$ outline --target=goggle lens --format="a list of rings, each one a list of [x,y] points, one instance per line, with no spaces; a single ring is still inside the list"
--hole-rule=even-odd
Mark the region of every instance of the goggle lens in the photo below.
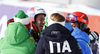
[[[67,16],[67,20],[68,19],[72,22],[77,21],[77,16],[70,14],[68,14]]]

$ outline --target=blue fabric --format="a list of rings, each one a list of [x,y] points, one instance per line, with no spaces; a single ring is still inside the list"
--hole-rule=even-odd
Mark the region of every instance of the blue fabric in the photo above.
[[[77,42],[78,41],[83,53],[84,54],[91,54],[91,51],[88,45],[88,44],[90,41],[88,34],[80,30],[79,28],[75,27],[75,28],[72,33],[71,35],[75,37],[76,40],[77,38]]]
[[[32,36],[31,33],[32,35],[32,30],[30,28],[30,34],[31,38]]]
[[[71,32],[73,31],[73,28],[70,22],[66,22],[68,23],[65,23],[65,27]]]

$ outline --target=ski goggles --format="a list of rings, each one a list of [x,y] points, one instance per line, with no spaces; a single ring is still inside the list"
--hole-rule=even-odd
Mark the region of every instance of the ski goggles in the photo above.
[[[88,20],[85,20],[83,16],[83,18],[79,18],[78,16],[72,14],[68,14],[67,16],[67,20],[68,19],[72,22],[77,22],[75,21],[82,22],[88,24]]]
[[[68,14],[67,16],[67,20],[68,19],[72,22],[73,22],[77,21],[78,17],[74,15],[70,14]]]

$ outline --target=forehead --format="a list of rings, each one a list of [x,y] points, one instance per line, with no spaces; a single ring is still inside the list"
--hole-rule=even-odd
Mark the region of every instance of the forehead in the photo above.
[[[45,15],[41,14],[37,16],[37,19],[44,19],[45,17]]]

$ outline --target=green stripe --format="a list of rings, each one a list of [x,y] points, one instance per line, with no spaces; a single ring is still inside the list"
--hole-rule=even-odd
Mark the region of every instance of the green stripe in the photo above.
[[[81,48],[78,42],[77,44],[79,48],[80,50]]]

